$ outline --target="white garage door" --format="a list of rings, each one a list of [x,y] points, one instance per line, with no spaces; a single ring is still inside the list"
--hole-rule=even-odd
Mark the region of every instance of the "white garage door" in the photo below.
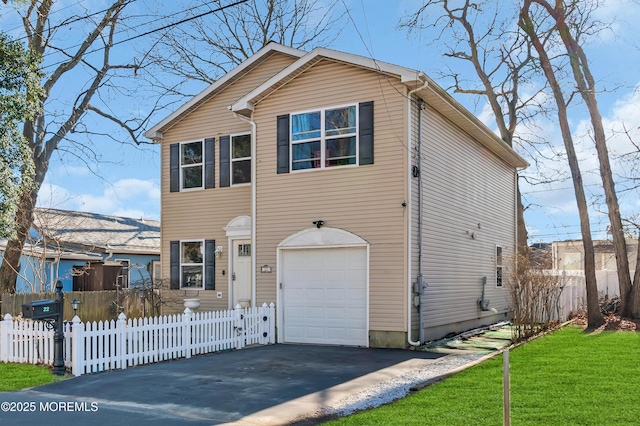
[[[350,247],[348,248],[323,248],[284,250],[282,282],[284,341],[290,343],[305,343],[362,346],[368,346],[367,307],[367,266],[366,247]]]

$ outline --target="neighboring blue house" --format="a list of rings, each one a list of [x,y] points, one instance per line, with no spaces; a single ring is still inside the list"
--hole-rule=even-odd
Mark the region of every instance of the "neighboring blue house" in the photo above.
[[[142,281],[149,283],[156,276],[155,271],[159,271],[160,253],[160,222],[144,219],[136,219],[82,212],[37,208],[34,214],[34,223],[24,249],[16,288],[17,292],[27,293],[51,290],[59,279],[63,284],[63,291],[111,290],[119,286],[123,288],[139,286]],[[0,256],[4,255],[5,243],[0,241]]]

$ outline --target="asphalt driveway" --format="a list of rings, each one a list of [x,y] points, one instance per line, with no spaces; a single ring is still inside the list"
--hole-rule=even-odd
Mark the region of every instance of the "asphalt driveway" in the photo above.
[[[376,349],[283,344],[255,347],[163,363],[83,376],[23,391],[0,393],[0,425],[41,425],[84,424],[93,426],[108,425],[208,425],[229,423],[246,424],[286,424],[315,414],[325,403],[345,397],[352,393],[421,365],[427,364],[442,355],[432,353],[390,349]]]

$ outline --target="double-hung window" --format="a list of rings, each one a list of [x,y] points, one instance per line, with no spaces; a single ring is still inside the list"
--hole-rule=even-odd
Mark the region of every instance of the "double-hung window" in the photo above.
[[[291,170],[299,170],[350,165],[358,165],[358,146],[357,137],[358,109],[355,104],[349,106],[329,108],[314,111],[299,113],[291,115]]]
[[[180,249],[180,262],[181,284],[181,288],[204,288],[203,284],[204,272],[204,241],[201,240],[197,241],[182,241]]]
[[[251,134],[243,134],[239,135],[231,135],[231,185],[250,183],[251,181]]]
[[[203,186],[204,168],[203,159],[203,145],[202,141],[198,141],[194,142],[180,143],[180,163],[181,185],[181,189],[201,189]]]
[[[169,246],[170,284],[170,289],[176,289],[215,290],[215,259],[216,251],[215,240],[208,240],[190,239],[179,241],[170,241]]]

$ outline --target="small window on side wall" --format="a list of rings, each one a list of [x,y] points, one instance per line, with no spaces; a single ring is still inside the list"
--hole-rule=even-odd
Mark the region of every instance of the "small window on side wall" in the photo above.
[[[498,246],[496,246],[495,267],[496,265],[496,286],[498,287],[502,287],[503,285],[503,252],[502,247]]]

